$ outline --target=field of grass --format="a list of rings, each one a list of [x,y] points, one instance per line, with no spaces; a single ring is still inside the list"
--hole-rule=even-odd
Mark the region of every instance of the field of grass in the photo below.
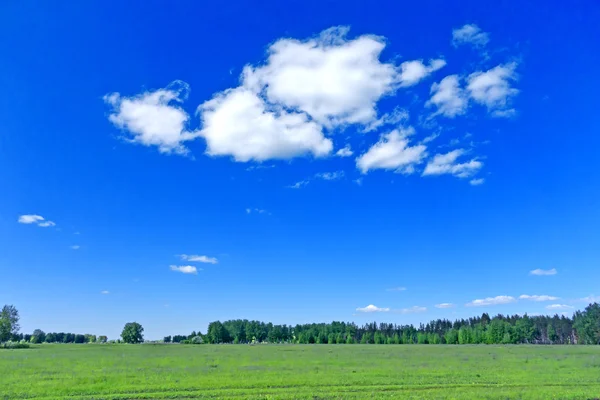
[[[125,345],[41,345],[29,349],[0,351],[0,399],[61,399],[65,398],[96,399],[205,399],[217,398],[248,399],[380,399],[387,398],[427,399],[583,399],[600,398],[600,346],[496,346],[404,345]]]

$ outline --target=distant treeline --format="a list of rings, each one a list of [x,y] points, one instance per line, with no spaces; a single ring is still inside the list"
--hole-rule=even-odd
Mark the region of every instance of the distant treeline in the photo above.
[[[209,324],[207,333],[193,332],[189,335],[168,336],[164,338],[164,342],[225,343],[250,343],[254,342],[320,344],[352,344],[356,343],[369,344],[600,344],[600,304],[590,304],[584,311],[576,311],[572,318],[561,316],[498,315],[491,317],[486,313],[474,318],[455,320],[439,319],[419,326],[384,323],[369,323],[359,326],[354,323],[337,322],[296,325],[278,325],[256,321],[242,320],[216,321]]]
[[[25,341],[31,343],[90,343],[107,343],[107,336],[98,336],[90,334],[84,334],[66,333],[62,332],[58,333],[46,333],[41,330],[37,329],[31,334],[24,334],[20,333],[11,335],[11,340],[16,342],[21,341]]]

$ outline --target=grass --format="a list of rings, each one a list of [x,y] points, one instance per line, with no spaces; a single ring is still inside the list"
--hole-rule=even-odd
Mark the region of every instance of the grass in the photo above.
[[[148,345],[39,345],[27,350],[0,350],[0,399],[123,399],[385,399],[590,399],[600,397],[600,346],[501,346],[399,345]]]

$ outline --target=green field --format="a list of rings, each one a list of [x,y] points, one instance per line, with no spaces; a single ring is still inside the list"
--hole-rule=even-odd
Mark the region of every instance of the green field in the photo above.
[[[29,349],[0,351],[0,399],[54,399],[71,398],[94,399],[197,399],[220,398],[251,399],[348,399],[399,398],[422,399],[497,399],[587,399],[600,397],[600,346],[544,346],[358,345],[44,345]]]

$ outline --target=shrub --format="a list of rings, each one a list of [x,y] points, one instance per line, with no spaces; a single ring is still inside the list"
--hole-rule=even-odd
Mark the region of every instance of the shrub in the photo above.
[[[0,344],[0,349],[25,349],[30,347],[29,344],[25,343],[8,341]]]
[[[203,340],[202,337],[198,336],[194,336],[191,340],[191,344],[203,344]]]

